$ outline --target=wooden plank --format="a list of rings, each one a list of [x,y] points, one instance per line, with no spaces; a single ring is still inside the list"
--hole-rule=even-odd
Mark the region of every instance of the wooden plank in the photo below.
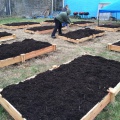
[[[39,24],[35,24],[29,25],[31,24],[26,25],[14,26],[1,25],[1,28],[12,29],[18,29],[25,28],[34,27],[41,26],[40,22]]]
[[[32,34],[47,34],[52,32],[54,30],[52,29],[40,31],[36,31],[36,32],[31,30],[27,30],[26,28],[25,32]]]
[[[71,27],[77,26],[81,27],[88,26],[88,24],[87,23],[83,24],[74,24],[74,23],[69,26]]]
[[[114,45],[113,46],[110,42],[107,47],[108,51],[109,50],[120,52],[120,46]]]
[[[22,61],[21,56],[16,56],[18,57],[7,58],[9,59],[0,60],[0,68],[4,67],[5,66],[6,66],[17,63]]]
[[[0,27],[7,29],[17,29],[24,28],[23,24],[22,26],[11,26],[3,25]]]
[[[38,56],[46,53],[51,52],[56,50],[56,45],[52,45],[52,46],[44,48],[39,50],[33,51],[29,53],[26,53],[25,56],[25,60]]]
[[[94,24],[95,23],[90,23],[80,24],[76,24],[72,23],[71,25],[70,23],[70,27],[78,26],[81,27],[89,26]]]
[[[81,120],[93,120],[103,109],[103,108],[107,106],[110,101],[110,93],[108,93],[101,102],[100,102],[93,107],[84,117],[83,116]]]
[[[0,42],[3,41],[11,40],[16,38],[16,35],[14,34],[9,36],[0,37]]]
[[[34,51],[24,54],[22,54],[18,56],[10,58],[4,60],[0,60],[0,68],[4,67],[5,66],[11,65],[12,64],[17,63],[22,61],[23,62],[28,59],[41,55],[46,53],[51,52],[56,50],[56,45],[53,45],[39,50]]]
[[[107,31],[115,32],[119,30],[120,28],[113,28],[101,27],[96,26],[96,28],[95,29]]]
[[[53,22],[41,22],[41,25],[52,25],[52,26],[56,24]]]
[[[21,117],[23,116],[10,104],[7,100],[3,98],[1,94],[0,95],[0,102],[1,104],[8,113],[16,120],[25,120],[27,119]]]
[[[24,32],[32,34],[36,33],[35,32],[30,30],[25,29]]]
[[[109,88],[108,91],[109,92],[115,94],[115,97],[120,91],[120,82],[113,88]]]
[[[111,97],[113,100],[112,96],[113,98],[114,94],[113,92],[112,95],[110,91],[103,99],[103,100],[95,105],[86,115],[81,118],[81,120],[94,120],[94,118],[108,105],[111,101]],[[113,88],[112,89],[114,92],[115,90],[115,95],[119,94],[117,93],[120,92],[120,82]]]
[[[25,28],[37,27],[41,26],[40,22],[39,24],[35,24],[29,25],[31,24],[25,25]]]
[[[102,36],[106,33],[104,31],[103,33],[93,34],[93,38],[100,37],[98,36]]]
[[[80,39],[76,39],[75,41],[75,39],[71,39],[63,36],[58,36],[60,35],[56,36],[61,39],[66,40],[70,42],[77,43],[83,42],[93,38],[93,36],[85,37]]]

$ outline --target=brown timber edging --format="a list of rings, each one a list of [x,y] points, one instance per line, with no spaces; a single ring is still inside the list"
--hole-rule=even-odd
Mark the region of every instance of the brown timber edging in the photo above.
[[[31,25],[27,24],[29,25],[24,25],[16,26],[12,26],[2,25],[0,26],[1,28],[10,29],[18,29],[27,28],[34,27],[41,26],[41,24],[33,24]]]
[[[113,28],[101,27],[96,26],[96,29],[101,30],[108,31],[115,32],[120,30],[120,28]]]
[[[26,30],[28,29],[24,30],[26,33],[35,34],[47,34],[52,32],[54,30],[52,29],[40,31],[35,31],[37,32],[30,30]]]
[[[0,37],[0,42],[3,41],[11,40],[16,38],[16,35],[14,34],[9,36]]]
[[[92,39],[99,36],[102,36],[106,33],[102,32],[104,33],[95,34],[91,35],[92,36],[82,38],[80,39],[75,39],[77,40],[69,38],[62,36],[58,36],[60,35],[56,36],[61,39],[69,41],[69,42],[78,43],[86,41],[90,39]]]
[[[81,120],[92,120],[106,107],[109,103],[114,101],[115,100],[115,96],[120,92],[120,81],[114,88],[110,88],[106,91],[110,92],[102,99],[104,100],[100,100],[102,101],[98,103],[84,116],[83,116]]]
[[[90,26],[96,24],[94,23],[90,23],[80,24],[76,24],[72,23],[74,24],[70,24],[70,27],[78,26],[81,27]]]
[[[92,120],[106,107],[109,103],[114,101],[115,100],[115,96],[120,92],[120,81],[114,88],[110,88],[106,91],[108,91],[108,94],[98,103],[84,116],[79,120]],[[22,115],[13,107],[15,106],[12,106],[5,98],[4,99],[0,93],[0,103],[7,112],[16,120],[28,120],[24,118],[22,118]],[[2,89],[1,90],[2,92]]]
[[[115,51],[120,52],[120,46],[114,45],[112,43],[108,43],[107,49],[113,51]]]
[[[25,60],[36,57],[37,56],[50,52],[57,50],[56,49],[56,45],[51,45],[51,46],[44,48],[34,51],[24,54],[22,54],[18,56],[6,59],[2,60],[0,60],[0,68],[10,65],[16,63],[21,62],[25,62]]]
[[[56,24],[53,22],[41,22],[41,25],[52,25],[52,26]]]

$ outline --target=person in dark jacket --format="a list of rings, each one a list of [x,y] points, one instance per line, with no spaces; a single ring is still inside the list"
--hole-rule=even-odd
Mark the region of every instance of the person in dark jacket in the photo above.
[[[67,11],[68,7],[68,5],[64,5],[66,6],[62,9],[63,12]]]
[[[62,12],[56,16],[54,20],[55,24],[54,30],[53,31],[51,35],[52,38],[56,38],[55,33],[56,35],[56,33],[58,29],[58,34],[61,35],[62,35],[62,29],[61,31],[62,27],[62,23],[65,23],[63,22],[70,24],[71,22],[69,18],[70,13],[71,13],[69,9],[65,12]]]
[[[66,6],[62,9],[62,12],[66,12],[68,9],[68,5],[64,5]],[[68,26],[66,25],[68,24],[64,22],[63,24],[62,22],[62,27]]]

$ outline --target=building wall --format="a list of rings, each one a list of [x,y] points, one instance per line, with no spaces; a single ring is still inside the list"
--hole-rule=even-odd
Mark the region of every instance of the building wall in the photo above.
[[[9,13],[8,9],[7,11],[5,11],[8,5],[7,6],[5,1],[7,1],[8,4],[8,1],[10,1],[10,9],[9,7],[10,11],[10,14],[13,16],[38,16],[42,15],[44,11],[48,8],[49,8],[51,12],[52,7],[51,9],[52,4],[52,0],[4,0],[0,0],[0,16],[7,15],[8,11]]]
[[[48,8],[49,8],[51,13],[52,8],[52,0],[5,0],[0,0],[0,16],[4,16],[9,14],[13,16],[26,16],[24,17],[38,16],[43,15],[43,12]],[[71,11],[71,15],[73,15],[73,12],[88,12],[90,13],[89,17],[97,17],[98,11],[99,2],[100,3],[112,3],[116,1],[119,1],[117,0],[64,0],[64,5],[68,4]],[[5,3],[8,3],[8,1],[10,2],[10,8],[8,9],[9,5]]]
[[[69,5],[69,7],[71,11],[71,15],[73,15],[73,12],[89,12],[90,13],[89,17],[97,17],[98,11],[99,2],[100,3],[112,3],[118,1],[116,0],[75,0],[77,1],[73,0],[65,0],[64,4],[67,5],[65,4]]]
[[[0,15],[2,16],[6,15],[5,4],[5,0],[0,0]]]
[[[70,9],[71,9],[72,14],[73,16],[73,12],[88,12],[91,14],[89,16],[93,17],[97,15],[97,12],[99,0],[83,0],[85,1],[81,0],[75,0],[77,1],[71,0],[65,0],[65,4],[68,4]]]
[[[14,2],[14,9],[12,13],[17,15],[28,16],[38,16],[42,15],[44,11],[48,8],[51,10],[52,0],[22,0],[22,3],[21,0],[13,0]],[[15,10],[15,14],[14,12]]]

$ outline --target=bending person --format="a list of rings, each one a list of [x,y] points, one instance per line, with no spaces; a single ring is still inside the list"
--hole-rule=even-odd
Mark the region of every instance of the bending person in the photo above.
[[[62,23],[66,23],[70,24],[71,22],[69,18],[70,13],[71,13],[69,9],[65,12],[62,12],[56,16],[54,20],[55,24],[54,30],[53,31],[51,35],[52,38],[56,38],[55,33],[56,35],[56,33],[58,29],[58,34],[61,35],[62,35]]]

